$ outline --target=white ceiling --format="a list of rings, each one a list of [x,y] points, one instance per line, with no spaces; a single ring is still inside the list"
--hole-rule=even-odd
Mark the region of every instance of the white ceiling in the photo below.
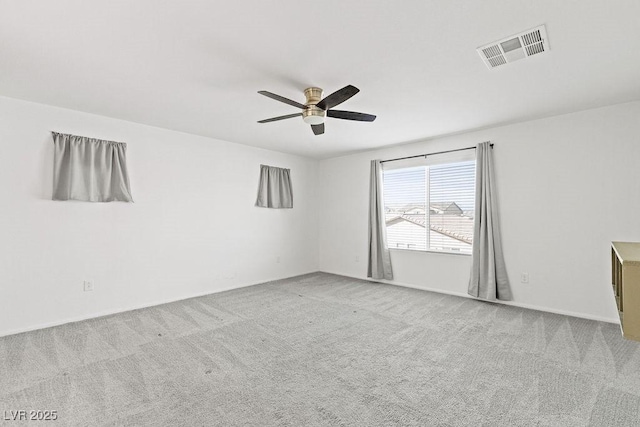
[[[640,99],[640,0],[534,0],[444,0],[280,1],[78,0],[0,0],[0,95],[43,103],[305,156],[324,158],[364,149],[419,140],[452,133]],[[257,120],[298,112],[295,108],[258,95],[257,90],[267,90],[304,103],[303,88],[310,86],[323,87],[326,95],[350,83],[362,92],[336,108],[378,115],[373,124],[327,119],[325,135],[317,136],[298,118],[260,125]],[[479,46],[540,25],[546,24],[551,52],[488,71],[475,50]]]

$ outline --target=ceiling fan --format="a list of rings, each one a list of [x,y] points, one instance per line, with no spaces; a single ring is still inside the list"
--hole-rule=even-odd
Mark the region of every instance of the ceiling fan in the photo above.
[[[298,113],[275,117],[258,121],[258,123],[265,123],[297,117],[302,117],[304,122],[310,124],[314,134],[319,135],[324,133],[324,121],[325,117],[330,117],[334,118],[358,121],[371,122],[375,120],[377,116],[363,113],[330,109],[336,106],[347,100],[359,92],[359,89],[351,85],[348,85],[322,99],[323,90],[316,87],[310,87],[304,90],[307,103],[303,104],[267,91],[258,91],[258,93],[273,99],[302,109],[302,113]]]

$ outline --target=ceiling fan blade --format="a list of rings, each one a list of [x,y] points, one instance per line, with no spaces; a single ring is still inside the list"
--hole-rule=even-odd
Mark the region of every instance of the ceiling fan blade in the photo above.
[[[258,121],[258,123],[265,123],[282,120],[291,118],[295,117],[299,117],[302,116],[302,113],[294,113],[296,114],[292,114],[281,116],[271,118]]]
[[[308,107],[305,105],[297,102],[281,96],[267,91],[258,91],[258,93],[265,96],[270,98],[302,109],[306,109]]]
[[[359,89],[351,85],[348,85],[343,88],[329,95],[320,101],[316,106],[321,109],[326,110],[331,108],[347,100],[359,92]]]
[[[374,121],[377,116],[368,114],[356,112],[337,110],[328,110],[326,114],[328,118],[329,117],[349,120],[370,122]]]
[[[313,132],[316,135],[324,134],[324,123],[320,123],[322,124],[315,125],[311,125]]]

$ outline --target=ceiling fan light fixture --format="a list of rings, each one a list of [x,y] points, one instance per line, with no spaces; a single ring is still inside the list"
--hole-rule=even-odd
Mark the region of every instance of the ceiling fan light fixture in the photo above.
[[[324,118],[323,117],[315,116],[305,116],[307,117],[303,117],[304,122],[311,125],[316,125],[321,124],[324,122]]]
[[[316,125],[324,123],[324,119],[326,112],[319,108],[314,105],[308,105],[307,109],[302,112],[303,120],[306,123],[312,125]]]

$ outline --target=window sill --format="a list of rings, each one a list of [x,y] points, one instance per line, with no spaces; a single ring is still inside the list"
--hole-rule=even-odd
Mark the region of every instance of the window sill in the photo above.
[[[473,255],[469,253],[465,253],[450,251],[425,250],[408,249],[400,248],[389,248],[390,251],[408,252],[423,253],[428,253],[439,254],[459,256],[462,256],[469,257]]]

